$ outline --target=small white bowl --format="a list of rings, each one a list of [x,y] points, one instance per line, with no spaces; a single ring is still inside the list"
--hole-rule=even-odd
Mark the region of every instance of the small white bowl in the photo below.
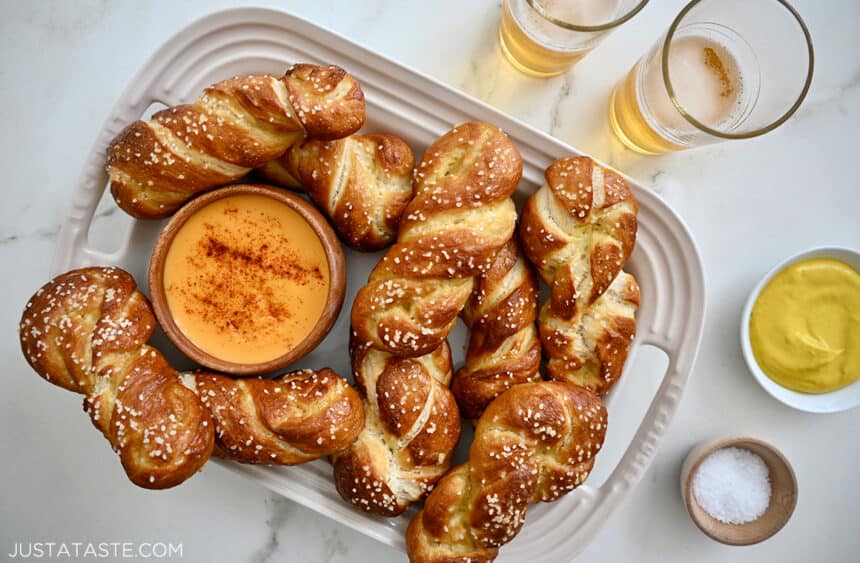
[[[791,264],[804,260],[816,258],[830,258],[842,261],[860,272],[860,252],[844,247],[816,247],[793,256],[780,263],[768,272],[752,291],[745,305],[741,319],[741,345],[745,361],[756,380],[767,392],[781,402],[798,410],[815,413],[830,413],[842,411],[860,406],[860,379],[848,386],[828,393],[816,394],[802,393],[788,389],[776,383],[765,374],[759,366],[752,351],[749,335],[749,324],[752,309],[763,287],[778,273]]]

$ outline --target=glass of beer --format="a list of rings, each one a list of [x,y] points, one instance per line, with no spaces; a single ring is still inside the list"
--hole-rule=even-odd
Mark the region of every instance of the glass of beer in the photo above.
[[[609,32],[630,19],[646,5],[649,0],[504,0],[499,35],[502,50],[506,57],[517,69],[534,76],[547,77],[561,74],[589,52]]]
[[[626,146],[640,153],[652,155],[699,146],[727,139],[747,139],[769,132],[785,122],[800,106],[811,85],[814,63],[813,47],[808,29],[798,13],[784,0],[692,0],[677,16],[666,34],[634,66],[613,92],[610,104],[610,119],[614,132]]]

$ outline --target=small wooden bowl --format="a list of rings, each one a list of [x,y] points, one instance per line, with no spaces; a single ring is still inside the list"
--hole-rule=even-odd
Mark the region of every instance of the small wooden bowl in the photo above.
[[[218,371],[240,376],[247,376],[273,372],[284,368],[305,356],[315,348],[329,332],[337,318],[344,300],[346,281],[345,259],[339,240],[325,218],[307,201],[285,190],[263,185],[251,184],[237,184],[208,192],[190,201],[175,214],[161,232],[154,247],[149,266],[149,286],[150,296],[156,316],[168,338],[186,355],[199,364]],[[168,251],[177,233],[187,220],[203,207],[219,199],[239,195],[255,195],[268,197],[287,205],[304,218],[321,241],[329,267],[329,290],[325,307],[316,325],[302,341],[282,356],[263,363],[238,363],[222,360],[200,349],[177,326],[169,309],[163,283],[164,268]]]
[[[757,439],[742,436],[725,438],[701,444],[691,450],[684,462],[681,473],[681,490],[684,503],[691,518],[698,528],[713,540],[729,545],[749,545],[761,542],[776,534],[787,522],[793,513],[797,500],[797,481],[791,465],[781,452],[772,445]],[[772,490],[770,503],[764,514],[756,520],[740,525],[724,523],[712,517],[696,502],[692,487],[693,479],[702,461],[715,451],[726,447],[735,447],[748,450],[760,456],[767,466]]]

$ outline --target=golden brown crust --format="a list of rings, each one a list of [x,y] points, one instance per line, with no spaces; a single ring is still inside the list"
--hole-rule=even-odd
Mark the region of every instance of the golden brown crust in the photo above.
[[[490,268],[498,251],[509,241],[514,229],[517,213],[510,198],[522,174],[522,159],[515,146],[502,131],[484,123],[472,122],[455,127],[430,146],[415,170],[414,195],[402,219],[397,243],[390,249],[372,272],[368,284],[358,292],[352,308],[352,325],[360,340],[399,356],[415,356],[429,353],[440,345],[452,328],[472,291],[474,278]]]
[[[152,310],[128,273],[116,268],[87,268],[61,275],[41,289],[27,305],[21,322],[20,339],[25,357],[39,375],[59,386],[85,395],[84,409],[119,454],[124,468],[132,482],[146,488],[167,488],[183,482],[203,465],[217,444],[218,455],[244,462],[293,465],[328,455],[349,446],[357,437],[365,420],[360,395],[332,370],[294,372],[273,380],[259,379],[236,380],[216,373],[185,374],[182,379],[158,351],[145,344],[156,326]]]
[[[450,466],[452,454],[460,435],[460,422],[456,403],[448,388],[452,372],[450,351],[446,342],[432,353],[415,358],[399,358],[353,341],[351,353],[356,383],[366,398],[364,427],[358,438],[348,449],[333,456],[335,484],[342,497],[358,509],[385,516],[396,516],[425,494]]]
[[[634,278],[621,270],[634,249],[637,226],[637,205],[631,188],[619,175],[595,164],[589,157],[569,157],[557,160],[546,171],[547,184],[530,197],[523,211],[519,231],[525,252],[551,290],[551,297],[542,306],[539,316],[540,334],[544,352],[548,359],[547,370],[551,378],[576,383],[600,394],[607,393],[620,376],[635,332],[635,313],[639,304],[639,289]]]
[[[537,311],[537,280],[534,272],[526,262],[514,238],[497,255],[493,266],[476,280],[472,295],[463,311],[462,317],[470,330],[470,337],[464,366],[453,377],[452,388],[463,417],[476,420],[493,399],[514,385],[540,379],[539,369],[541,353],[535,322]]]
[[[177,106],[158,112],[148,121],[135,121],[116,136],[107,149],[107,166],[112,194],[120,207],[133,216],[141,219],[162,218],[170,215],[195,194],[240,178],[252,169],[283,154],[288,148],[306,137],[328,139],[349,135],[359,129],[364,119],[364,97],[355,79],[338,67],[317,67],[313,65],[295,65],[282,79],[266,75],[231,78],[207,88],[199,99],[192,104]]]
[[[409,504],[422,497],[448,468],[460,431],[458,407],[449,389],[451,364],[446,338],[472,292],[475,277],[488,270],[515,230],[516,211],[510,198],[522,174],[522,159],[514,145],[502,131],[484,123],[472,122],[454,128],[431,145],[414,172],[414,195],[401,221],[398,240],[372,272],[367,286],[360,289],[353,305],[351,351],[355,380],[367,399],[365,429],[351,449],[334,457],[335,481],[342,497],[358,508],[384,515],[401,514]]]
[[[202,371],[183,375],[183,383],[195,392],[210,411],[215,425],[215,439],[220,451],[224,456],[244,463],[294,465],[332,454],[348,446],[356,439],[364,423],[364,414],[359,394],[342,378],[329,368],[318,371],[307,370],[292,372],[273,379],[254,378],[237,380],[220,374]]]
[[[367,135],[354,135],[334,141],[311,140],[294,146],[281,157],[266,164],[259,171],[268,180],[296,189],[303,189],[329,218],[342,240],[354,248],[364,251],[378,250],[391,244],[396,237],[401,216],[412,196],[411,175],[415,163],[412,151],[404,141],[392,135],[371,134]]]
[[[180,382],[177,373],[160,353],[146,345],[128,366],[127,376],[117,390],[115,398],[115,410],[111,420],[109,441],[117,446],[121,462],[131,481],[146,488],[165,488],[178,485],[197,471],[189,468],[199,468],[206,462],[212,451],[212,428],[208,412],[192,399]],[[92,406],[91,412],[98,412],[98,402],[104,398],[104,393],[97,395],[91,394],[85,402]],[[178,470],[171,461],[175,451],[180,453],[188,469]]]
[[[334,65],[324,67],[310,64],[295,64],[287,72],[284,78],[284,82],[288,91],[288,101],[311,139],[334,140],[353,134],[364,124],[365,114],[365,100],[364,95],[357,81],[343,69]]]
[[[607,393],[620,377],[636,331],[635,313],[639,305],[640,294],[638,284],[633,276],[622,271],[603,294],[591,306],[578,309],[572,318],[556,314],[551,300],[546,302],[540,312],[540,334],[544,350],[549,359],[547,363],[547,374],[551,379],[568,381],[584,387],[600,395]]]
[[[589,157],[567,157],[555,161],[546,171],[547,184],[530,197],[522,213],[519,232],[525,253],[536,267],[542,279],[549,285],[562,278],[566,281],[563,296],[553,296],[558,303],[565,302],[568,316],[572,316],[577,305],[590,305],[602,294],[619,273],[633,251],[637,227],[636,216],[638,209],[632,190],[626,182],[615,173],[598,165]]]
[[[84,408],[117,452],[130,479],[138,486],[157,489],[174,486],[194,474],[208,458],[213,448],[213,431],[208,412],[195,395],[181,385],[177,374],[159,352],[145,344],[155,327],[155,320],[149,305],[129,274],[117,268],[84,268],[60,275],[40,289],[26,306],[20,325],[20,341],[25,358],[39,375],[57,385],[85,395]]]
[[[440,481],[425,503],[425,507],[411,520],[406,537],[408,555],[412,563],[464,563],[468,561],[493,561],[500,547],[511,540],[521,529],[528,504],[556,500],[582,483],[592,468],[595,456],[604,441],[606,425],[606,410],[599,398],[585,389],[563,382],[539,382],[514,386],[492,402],[478,422],[468,462],[456,468]]]

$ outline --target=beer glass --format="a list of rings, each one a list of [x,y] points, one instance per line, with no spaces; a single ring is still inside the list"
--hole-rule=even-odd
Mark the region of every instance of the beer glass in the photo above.
[[[628,147],[640,153],[652,155],[699,146],[723,140],[751,138],[771,131],[786,121],[800,106],[809,89],[813,75],[814,57],[810,34],[799,14],[784,0],[692,0],[676,17],[666,34],[635,65],[615,89],[610,100],[610,121],[615,134]]]
[[[590,51],[609,32],[630,19],[644,7],[648,0],[504,0],[499,35],[502,50],[506,57],[517,69],[534,76],[547,77],[561,74]]]

